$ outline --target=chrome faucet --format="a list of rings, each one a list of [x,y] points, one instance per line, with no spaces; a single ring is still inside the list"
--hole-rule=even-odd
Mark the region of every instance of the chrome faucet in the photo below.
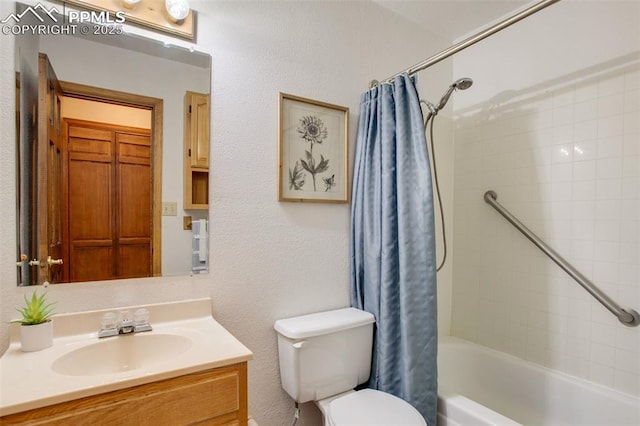
[[[134,324],[132,320],[127,317],[127,313],[125,312],[120,323],[119,328],[119,334],[130,334],[134,333]]]
[[[124,311],[120,313],[121,320],[119,322],[115,313],[111,312],[104,314],[101,321],[101,328],[98,333],[98,338],[102,338],[120,335],[121,334],[132,334],[140,332],[151,331],[152,327],[149,323],[149,312],[147,309],[141,308],[134,313],[134,318],[132,321],[128,316],[128,312]]]

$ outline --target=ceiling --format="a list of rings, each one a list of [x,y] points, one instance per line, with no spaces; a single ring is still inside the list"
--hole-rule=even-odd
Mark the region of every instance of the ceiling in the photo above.
[[[456,41],[475,32],[490,23],[494,23],[507,17],[531,2],[522,0],[390,0],[374,0],[380,5],[402,16],[411,21],[415,22],[437,35],[447,40]]]

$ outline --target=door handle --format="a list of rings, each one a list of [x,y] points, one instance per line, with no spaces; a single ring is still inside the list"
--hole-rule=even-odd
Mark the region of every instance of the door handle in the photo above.
[[[63,259],[52,259],[52,257],[50,256],[48,256],[47,261],[48,266],[56,265],[60,265],[63,264]]]
[[[28,258],[26,254],[21,254],[20,256],[20,260],[16,262],[16,264],[18,267],[22,267],[27,260]]]

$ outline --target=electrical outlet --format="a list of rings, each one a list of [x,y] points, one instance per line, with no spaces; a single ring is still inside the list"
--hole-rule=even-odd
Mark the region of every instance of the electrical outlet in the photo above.
[[[177,216],[177,203],[175,202],[163,202],[162,205],[162,215],[165,216]]]

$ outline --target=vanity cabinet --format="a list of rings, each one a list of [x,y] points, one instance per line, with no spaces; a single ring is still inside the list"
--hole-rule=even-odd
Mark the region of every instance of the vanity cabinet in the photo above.
[[[210,97],[206,94],[187,91],[184,100],[184,169],[185,173],[184,180],[185,184],[184,197],[185,209],[208,209],[209,150],[209,131]]]
[[[207,370],[97,395],[78,399],[11,415],[0,418],[0,425],[58,425],[81,424],[91,425],[98,424],[139,425],[187,425],[194,424],[219,425],[247,425],[248,418],[247,397],[247,362],[242,362],[228,366]]]

